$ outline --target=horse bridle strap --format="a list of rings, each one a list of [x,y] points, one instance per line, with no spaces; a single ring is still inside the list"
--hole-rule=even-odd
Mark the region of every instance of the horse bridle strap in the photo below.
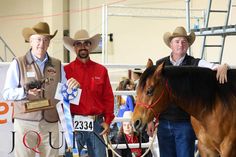
[[[145,103],[140,102],[136,102],[136,105],[139,105],[145,107],[146,109],[150,109],[154,115],[157,120],[159,116],[159,114],[156,114],[153,108],[156,104],[157,105],[163,96],[164,94],[164,90],[165,88],[164,88],[161,93],[161,94],[155,102],[150,105],[149,105]],[[170,90],[168,86],[168,81],[166,80],[165,84],[166,89],[168,92],[168,94],[171,94]]]

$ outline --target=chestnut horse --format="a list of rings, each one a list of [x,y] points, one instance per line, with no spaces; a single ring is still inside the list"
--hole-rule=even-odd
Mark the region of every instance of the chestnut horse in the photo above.
[[[149,122],[160,113],[161,113],[173,102],[191,115],[191,122],[198,140],[198,147],[201,157],[236,157],[236,69],[231,69],[227,71],[228,82],[220,85],[216,79],[216,71],[206,68],[194,67],[186,66],[188,67],[180,66],[177,67],[173,66],[165,66],[162,64],[157,67],[152,65],[152,61],[149,60],[149,65],[141,76],[138,88],[137,89],[137,99],[135,108],[132,119],[133,124],[136,130],[142,131]]]

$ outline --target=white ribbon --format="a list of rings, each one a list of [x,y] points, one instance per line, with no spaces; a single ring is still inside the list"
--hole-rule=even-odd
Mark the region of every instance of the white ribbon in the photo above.
[[[56,107],[58,112],[59,118],[61,122],[61,125],[64,131],[65,138],[68,148],[69,151],[72,151],[73,155],[73,157],[79,157],[79,155],[76,140],[74,140],[74,138],[73,134],[74,130],[73,126],[71,113],[70,110],[70,100],[74,99],[77,95],[78,94],[78,90],[77,89],[73,89],[69,91],[68,92],[68,87],[65,83],[63,86],[59,85],[57,86],[61,89],[56,91],[61,93],[58,94],[61,94],[63,98],[63,100],[59,99],[61,101],[57,103]]]

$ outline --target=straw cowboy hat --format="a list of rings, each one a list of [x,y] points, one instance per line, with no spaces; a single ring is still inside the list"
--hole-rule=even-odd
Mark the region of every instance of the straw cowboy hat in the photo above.
[[[40,35],[45,35],[49,37],[51,39],[56,35],[57,31],[57,30],[53,33],[55,34],[50,35],[50,31],[49,26],[46,22],[40,22],[31,28],[24,28],[22,32],[22,34],[25,40],[25,42],[29,42],[29,39],[31,35],[39,34]]]
[[[82,30],[77,31],[74,36],[74,39],[65,36],[63,39],[64,44],[65,48],[69,50],[70,51],[75,52],[74,49],[74,48],[73,44],[77,41],[84,41],[89,40],[91,43],[91,47],[90,45],[89,51],[92,51],[93,50],[98,46],[101,36],[100,34],[97,34],[91,37],[89,37],[89,35],[87,31],[82,29]]]
[[[133,113],[132,111],[125,111],[123,114],[123,118],[131,119],[130,118],[132,117]]]
[[[167,32],[164,34],[163,39],[165,43],[168,47],[170,47],[170,43],[173,38],[178,37],[186,37],[187,41],[188,39],[189,45],[190,46],[191,46],[195,40],[195,33],[193,32],[191,32],[188,36],[187,33],[184,27],[180,26],[178,27],[176,27],[173,33]]]

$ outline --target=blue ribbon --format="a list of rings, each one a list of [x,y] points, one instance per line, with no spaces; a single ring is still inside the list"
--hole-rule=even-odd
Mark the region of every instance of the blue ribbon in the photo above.
[[[70,109],[70,100],[74,99],[77,95],[78,94],[78,90],[77,89],[73,89],[71,90],[67,88],[69,87],[65,84],[62,86],[61,93],[63,97],[63,106],[65,118],[66,124],[66,126],[68,130],[69,136],[71,143],[70,145],[72,146],[73,156],[74,156],[78,155],[78,151],[77,146],[75,141],[75,148],[73,145],[73,139],[74,141],[73,133],[73,129],[74,131],[73,126],[72,119]]]
[[[65,84],[62,86],[61,93],[63,97],[63,101],[68,101],[69,103],[69,101],[74,99],[77,95],[78,94],[78,90],[75,88],[74,88],[70,91],[67,85]]]

